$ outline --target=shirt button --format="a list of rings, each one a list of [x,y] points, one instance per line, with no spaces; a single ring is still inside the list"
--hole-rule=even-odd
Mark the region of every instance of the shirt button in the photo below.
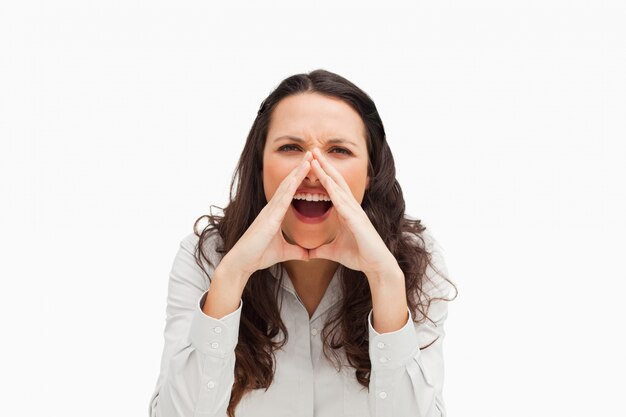
[[[378,360],[382,363],[386,363],[388,360],[388,358],[384,357],[382,357]]]
[[[214,381],[210,381],[207,383],[207,387],[210,389],[213,389],[215,387],[215,383]]]
[[[385,345],[383,342],[378,342],[377,347],[381,349],[383,349]]]
[[[384,392],[381,392],[380,391],[379,396],[381,399],[385,399],[387,397],[387,393],[383,391]]]
[[[317,329],[313,328],[311,331],[311,333],[313,336],[317,335],[318,331]]]
[[[220,333],[222,332],[222,328],[220,327],[215,327],[214,330],[214,332],[219,334]]]
[[[213,349],[217,349],[219,347],[219,343],[215,342],[214,341],[211,345],[211,346]]]

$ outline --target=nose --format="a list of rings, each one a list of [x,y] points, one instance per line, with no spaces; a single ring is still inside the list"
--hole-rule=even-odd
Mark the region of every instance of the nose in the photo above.
[[[314,182],[319,182],[319,180],[312,166],[313,165],[310,165],[310,169],[307,175],[306,176],[306,180],[307,180],[312,184],[316,183]],[[313,157],[311,160],[311,162],[317,158]],[[313,152],[313,149],[311,149],[311,152]]]
[[[312,166],[310,166],[310,169],[307,175],[306,176],[306,180],[308,180],[308,182],[313,184],[314,183],[319,182],[317,175],[316,175]]]

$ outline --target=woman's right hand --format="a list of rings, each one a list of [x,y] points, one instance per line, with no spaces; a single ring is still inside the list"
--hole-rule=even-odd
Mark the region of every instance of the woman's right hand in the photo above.
[[[312,153],[308,150],[300,163],[285,177],[266,206],[262,209],[254,221],[237,242],[225,256],[232,267],[236,269],[246,277],[251,276],[255,271],[267,268],[277,263],[289,260],[309,260],[309,251],[299,246],[288,243],[283,236],[281,225],[297,189],[311,168]]]

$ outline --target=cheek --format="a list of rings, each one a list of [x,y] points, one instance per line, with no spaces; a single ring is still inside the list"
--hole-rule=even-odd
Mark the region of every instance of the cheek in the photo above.
[[[279,184],[276,177],[270,173],[269,172],[264,174],[264,179],[263,177],[264,184],[264,188],[266,196],[267,201],[269,201],[273,196]]]
[[[273,196],[276,190],[282,182],[290,172],[293,167],[288,166],[288,164],[282,163],[282,164],[277,161],[270,161],[264,169],[263,174],[263,183],[267,201],[269,201]]]
[[[275,168],[270,163],[264,166],[262,178],[263,182],[263,187],[265,192],[266,200],[269,201],[272,197],[277,187],[276,181],[276,177]]]
[[[352,191],[353,195],[358,198],[362,196],[365,189],[367,178],[367,171],[362,167],[358,166],[353,166],[349,167],[345,167],[339,171]]]

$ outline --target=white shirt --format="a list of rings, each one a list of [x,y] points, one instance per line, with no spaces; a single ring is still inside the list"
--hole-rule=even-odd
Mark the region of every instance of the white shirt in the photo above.
[[[245,394],[235,410],[236,417],[337,417],[341,416],[378,417],[433,417],[446,415],[442,393],[444,370],[442,351],[444,332],[443,325],[447,315],[447,301],[433,301],[427,314],[437,325],[427,320],[419,324],[412,323],[411,311],[405,326],[397,331],[379,334],[371,325],[371,309],[368,316],[369,328],[369,352],[372,368],[369,391],[356,380],[353,368],[343,368],[339,373],[322,352],[321,331],[331,309],[340,299],[340,263],[321,301],[311,318],[296,292],[286,270],[279,263],[269,269],[276,279],[280,267],[284,275],[281,291],[282,302],[281,317],[288,329],[289,339],[283,349],[276,351],[275,378],[267,391],[260,389]],[[181,241],[169,278],[163,351],[160,372],[149,406],[149,417],[225,417],[234,378],[235,356],[242,302],[237,310],[220,319],[208,316],[202,310],[210,283],[196,263],[194,254],[199,238],[192,232]],[[214,231],[205,243],[205,250],[212,264],[203,263],[211,277],[222,256],[214,250],[221,239]],[[421,233],[437,269],[448,275],[440,249],[428,229]],[[424,283],[424,288],[433,293],[439,286]],[[430,266],[426,274],[436,280],[435,273]]]

